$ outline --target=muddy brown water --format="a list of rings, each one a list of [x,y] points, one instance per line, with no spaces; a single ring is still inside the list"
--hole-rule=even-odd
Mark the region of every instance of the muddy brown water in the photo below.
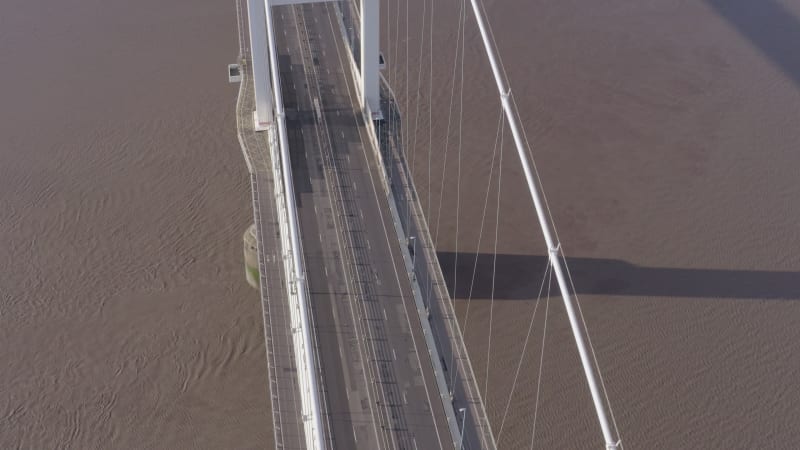
[[[265,448],[272,447],[261,318],[256,294],[244,283],[240,236],[251,217],[246,171],[235,137],[235,87],[226,83],[225,65],[237,56],[235,10],[232,2],[29,2],[9,0],[0,9],[0,265],[0,448]],[[800,168],[800,2],[693,1],[527,2],[485,2],[583,307],[626,448],[796,448],[800,439],[800,360],[796,348],[800,338]],[[428,210],[444,269],[456,293],[467,342],[481,387],[485,383],[488,347],[491,342],[487,407],[502,448],[528,448],[530,442],[546,303],[541,301],[503,431],[499,430],[544,268],[543,245],[508,132],[504,133],[503,172],[491,341],[488,337],[497,191],[491,191],[482,235],[483,195],[498,179],[488,177],[500,109],[471,14],[467,14],[460,205],[456,222],[458,137],[452,134],[443,167],[458,12],[456,1],[436,2],[432,102],[422,95],[416,125],[418,60],[429,58],[427,39],[419,42],[423,1],[410,3],[409,40],[405,40],[405,2],[396,20],[397,3],[382,6],[386,71],[408,113],[409,152],[423,208]],[[599,448],[601,439],[563,309],[555,295],[549,303],[535,447]],[[468,302],[474,252],[480,252],[471,298]],[[422,94],[428,91],[427,63],[421,73]],[[409,66],[395,64],[408,44]],[[456,99],[451,126],[459,124]]]
[[[0,5],[0,100],[0,347],[0,448],[42,449],[47,448],[266,448],[271,440],[265,353],[258,296],[244,281],[241,234],[252,218],[246,171],[235,135],[235,86],[227,84],[226,64],[235,60],[237,48],[235,11],[233,2],[144,2],[102,1],[30,2],[13,0]]]

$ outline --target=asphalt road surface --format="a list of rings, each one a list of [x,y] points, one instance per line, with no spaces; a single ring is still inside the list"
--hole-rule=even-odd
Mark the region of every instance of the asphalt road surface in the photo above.
[[[279,63],[300,225],[322,380],[326,435],[336,449],[422,449],[453,448],[412,296],[410,281],[402,263],[401,249],[392,224],[385,192],[380,186],[378,168],[358,103],[346,49],[333,6],[325,3],[275,7],[274,14]]]

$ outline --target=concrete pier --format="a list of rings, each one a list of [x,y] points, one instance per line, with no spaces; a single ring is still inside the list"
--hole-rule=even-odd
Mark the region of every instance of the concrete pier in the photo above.
[[[258,261],[258,257],[257,242],[255,224],[251,224],[246,230],[243,235],[243,247],[245,271],[246,281],[255,289],[259,289],[260,283],[260,279]]]

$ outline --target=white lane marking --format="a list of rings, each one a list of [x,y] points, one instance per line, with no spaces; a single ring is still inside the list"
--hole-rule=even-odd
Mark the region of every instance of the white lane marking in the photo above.
[[[368,172],[375,201],[379,206],[379,215],[384,234],[385,240],[388,247],[398,289],[400,289],[402,301],[408,326],[411,327],[411,320],[408,311],[408,307],[401,286],[399,272],[395,262],[388,230],[383,216],[383,212],[380,208],[380,203],[375,181],[370,170]],[[425,378],[424,371],[421,371],[423,379],[423,384],[429,404],[431,403],[431,395],[428,386],[428,382]],[[414,353],[417,358],[417,363],[422,367],[421,361],[417,347],[416,339],[413,333],[411,333],[412,342],[414,347]],[[345,66],[345,62],[339,49],[338,44],[335,46],[340,66],[344,71]],[[440,434],[438,423],[434,417],[434,426],[440,447],[442,446],[442,440]],[[348,85],[347,94],[352,102],[354,102],[353,94],[351,90],[351,81],[345,77],[345,83]],[[328,19],[331,32],[336,32],[331,14],[329,12]],[[363,137],[361,126],[358,129],[362,144],[370,141]],[[366,146],[361,146],[362,153],[369,162]],[[329,7],[326,3],[325,8],[330,11]],[[415,449],[417,443],[414,439]],[[433,411],[431,408],[431,414],[433,417]]]
[[[315,98],[314,96],[313,101],[318,123],[319,122],[322,122],[323,119],[319,100],[316,96]]]
[[[394,361],[395,360],[397,360],[396,351],[393,347],[392,352]],[[404,396],[405,398],[405,395]]]
[[[362,353],[362,345],[357,345],[358,353],[361,357],[360,360],[362,364],[362,374],[366,383],[373,388],[367,390],[367,395],[369,406],[370,415],[374,418],[376,418],[376,411],[373,410],[373,402],[371,398],[373,394],[371,389],[377,389],[374,387],[375,383],[375,377],[372,371],[373,368],[371,364],[365,367],[364,364],[365,359]],[[387,405],[385,393],[381,389],[381,393],[375,392],[375,396],[381,394],[383,400],[387,421],[390,415]],[[374,421],[372,428],[373,428],[376,438],[379,442],[381,439],[377,426],[378,421]],[[341,232],[337,232],[336,237],[337,243],[341,254],[342,249]],[[350,302],[350,309],[352,318],[355,321],[354,313],[353,298],[349,296]],[[297,23],[297,19],[295,19],[295,25],[299,40],[300,38],[300,24]],[[367,371],[363,369],[369,369],[369,376],[372,382],[370,383],[366,381]],[[321,144],[319,133],[312,133],[316,134],[316,138],[319,144]],[[383,439],[388,447],[389,442],[384,434]],[[346,271],[344,264],[344,258],[341,258],[342,268]],[[362,336],[362,338],[366,344],[368,340],[368,336]],[[396,445],[396,443],[393,435],[391,436],[391,443]],[[329,14],[328,21],[332,29],[332,20]],[[333,199],[328,197],[331,206],[333,209]],[[361,318],[363,318],[363,312],[359,309],[358,313]],[[371,343],[367,345],[372,346],[373,354],[375,353],[374,344]],[[349,285],[351,282],[350,277],[345,277]],[[362,328],[359,331],[364,335],[366,330]],[[305,49],[302,45],[300,48],[303,53],[305,53]],[[334,221],[334,225],[338,230],[339,226]],[[303,66],[305,69],[305,58],[303,61]],[[306,27],[306,35],[308,35],[308,31]],[[297,16],[302,17],[302,13]],[[306,78],[308,79],[308,74],[306,74]],[[311,69],[316,70],[313,66]],[[303,23],[304,29],[306,25]]]

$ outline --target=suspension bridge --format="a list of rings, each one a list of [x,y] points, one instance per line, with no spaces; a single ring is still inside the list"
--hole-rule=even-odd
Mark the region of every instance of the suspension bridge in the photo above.
[[[280,449],[496,449],[499,445],[466,349],[461,328],[437,258],[436,248],[405,157],[408,135],[401,120],[403,112],[381,70],[385,63],[379,48],[380,4],[379,0],[339,1],[311,0],[237,0],[240,60],[228,69],[232,80],[241,83],[237,103],[238,136],[251,179],[257,271],[263,311],[275,445]],[[566,262],[517,116],[515,104],[480,1],[453,1],[451,14],[458,14],[462,55],[466,24],[477,24],[495,80],[502,111],[499,126],[510,130],[549,253],[545,280],[554,278],[562,295],[602,433],[602,446],[611,449],[623,448],[571,282]],[[515,387],[521,371],[517,365],[514,380]],[[433,2],[428,26],[433,29]]]

